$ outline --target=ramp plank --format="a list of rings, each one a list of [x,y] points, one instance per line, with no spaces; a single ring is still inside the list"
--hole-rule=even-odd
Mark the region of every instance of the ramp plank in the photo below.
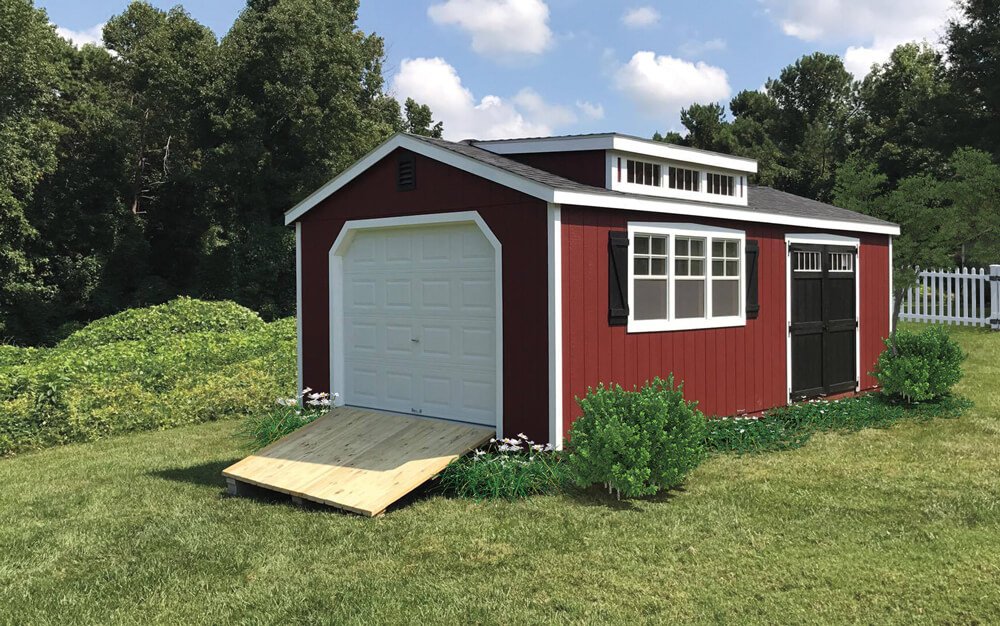
[[[454,459],[487,442],[495,433],[488,427],[345,407],[341,407],[224,470],[222,475],[236,480],[365,515],[374,516],[434,476]]]

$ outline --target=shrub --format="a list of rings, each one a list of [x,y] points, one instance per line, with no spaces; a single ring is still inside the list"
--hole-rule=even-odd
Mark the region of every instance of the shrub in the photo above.
[[[69,348],[90,348],[123,341],[138,341],[168,337],[172,335],[202,332],[223,333],[260,330],[266,325],[258,314],[232,302],[209,302],[182,297],[161,305],[129,310],[95,321],[73,333],[58,345]]]
[[[666,381],[657,378],[635,391],[625,391],[620,386],[591,388],[583,399],[577,399],[584,414],[574,422],[570,432],[567,462],[573,481],[582,487],[600,483],[621,496],[632,497],[650,495],[680,484],[688,472],[699,464],[704,455],[705,420],[694,404],[685,401],[680,387],[675,388],[671,375]]]
[[[550,446],[541,446],[520,433],[517,438],[493,440],[490,448],[477,450],[473,454],[456,459],[443,470],[440,476],[439,489],[446,494],[470,499],[516,499],[534,495],[553,493],[559,490],[565,482],[565,469],[560,457]]]
[[[295,319],[264,323],[255,313],[231,303],[214,303],[182,299],[159,306],[128,311],[93,323],[52,348],[0,350],[0,456],[59,444],[91,440],[115,434],[222,419],[241,418],[269,409],[275,397],[287,394],[295,387]]]
[[[920,333],[901,330],[896,331],[894,350],[892,337],[885,341],[886,348],[878,359],[874,373],[885,393],[902,399],[908,403],[929,401],[949,394],[950,390],[961,378],[961,364],[966,358],[958,344],[940,327],[933,326]]]

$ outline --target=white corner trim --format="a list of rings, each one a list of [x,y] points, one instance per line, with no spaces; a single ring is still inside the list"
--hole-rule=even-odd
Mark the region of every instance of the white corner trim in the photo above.
[[[285,213],[285,225],[291,224],[397,148],[403,148],[549,203],[680,215],[755,223],[763,223],[842,231],[897,235],[900,231],[898,226],[789,216],[780,214],[726,207],[704,202],[686,202],[652,197],[639,199],[633,195],[580,191],[558,190],[548,185],[536,182],[470,157],[403,134],[396,134],[356,163],[318,189]]]
[[[626,329],[628,333],[661,332],[746,326],[746,238],[745,231],[699,224],[686,224],[666,222],[629,222],[627,226],[629,248],[627,278],[628,282],[628,308],[629,312]],[[661,234],[669,237],[667,259],[668,273],[668,315],[670,315],[675,298],[675,279],[673,275],[673,240],[675,236],[708,238],[716,237],[739,240],[740,254],[740,273],[738,283],[739,303],[737,316],[708,317],[712,311],[711,243],[706,240],[705,287],[706,318],[634,320],[634,284],[635,280],[632,243],[636,234]]]
[[[894,319],[893,315],[895,303],[894,280],[893,251],[893,236],[888,236],[888,272],[889,294],[889,319],[888,332],[891,333]]]
[[[337,406],[347,404],[350,400],[345,393],[345,373],[343,299],[343,259],[355,235],[361,230],[422,226],[437,224],[475,224],[494,249],[495,306],[496,314],[496,432],[498,437],[503,437],[503,304],[502,281],[502,244],[476,210],[459,212],[356,220],[347,221],[329,250],[328,257],[329,264],[330,338],[329,352],[330,358],[330,393],[340,393],[336,401]]]
[[[302,300],[302,237],[301,222],[296,222],[295,238],[296,252],[295,256],[296,268],[296,325],[297,347],[297,385],[296,396],[304,389],[303,370],[303,324],[302,315],[303,311]]]
[[[860,391],[861,367],[861,357],[860,353],[862,332],[860,311],[861,305],[860,299],[861,269],[861,244],[858,238],[822,233],[809,233],[805,234],[786,234],[786,289],[785,293],[786,303],[786,367],[787,403],[791,405],[792,381],[792,355],[791,328],[792,306],[791,301],[792,275],[791,244],[836,245],[852,247],[856,248],[855,259],[855,318],[857,325],[855,332],[855,365],[856,383],[855,392]]]
[[[563,326],[562,303],[562,261],[561,206],[549,203],[548,208],[548,306],[549,402],[549,442],[557,449],[561,449],[563,444],[563,351],[562,332]]]

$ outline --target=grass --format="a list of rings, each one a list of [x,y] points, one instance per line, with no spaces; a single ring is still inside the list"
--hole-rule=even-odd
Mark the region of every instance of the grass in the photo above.
[[[890,428],[815,435],[802,449],[763,455],[715,455],[690,475],[684,489],[658,499],[620,503],[596,493],[587,497],[543,496],[515,502],[477,502],[433,496],[416,498],[376,521],[320,510],[300,510],[280,501],[224,497],[220,470],[242,454],[233,422],[210,423],[62,447],[0,461],[0,621],[8,623],[492,623],[666,621],[773,623],[988,623],[1000,621],[1000,405],[1000,333],[953,330],[970,355],[959,391],[977,404],[959,420],[905,421]]]

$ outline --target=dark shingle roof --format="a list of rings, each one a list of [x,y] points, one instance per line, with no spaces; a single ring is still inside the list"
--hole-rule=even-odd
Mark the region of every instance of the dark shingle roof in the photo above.
[[[892,223],[850,210],[773,189],[769,187],[750,185],[748,191],[748,206],[686,201],[673,199],[668,201],[715,208],[797,217],[852,222],[860,224],[892,226]],[[455,142],[413,135],[417,139],[475,160],[528,180],[559,190],[650,200],[657,200],[656,196],[619,192],[580,183],[522,163],[473,145],[469,141]]]

